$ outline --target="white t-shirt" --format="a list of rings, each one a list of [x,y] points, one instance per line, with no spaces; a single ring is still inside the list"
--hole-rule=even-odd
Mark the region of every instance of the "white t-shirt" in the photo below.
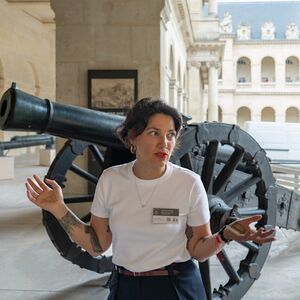
[[[98,181],[91,209],[91,213],[96,216],[109,219],[109,224],[112,234],[113,263],[126,268],[134,272],[141,272],[151,270],[165,266],[175,262],[183,262],[191,258],[187,248],[187,239],[185,233],[186,225],[197,226],[208,223],[210,218],[207,196],[199,175],[191,171],[168,162],[166,172],[160,178],[152,180],[143,180],[136,177],[132,170],[135,161],[125,164],[111,167],[105,170]],[[153,208],[160,208],[179,209],[179,222],[175,224],[159,224],[153,223]]]

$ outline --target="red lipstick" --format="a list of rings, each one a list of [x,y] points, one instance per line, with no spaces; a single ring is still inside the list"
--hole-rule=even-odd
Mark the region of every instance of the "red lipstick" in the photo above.
[[[156,152],[158,153],[154,154],[161,158],[164,158],[168,156],[168,154],[164,152]]]

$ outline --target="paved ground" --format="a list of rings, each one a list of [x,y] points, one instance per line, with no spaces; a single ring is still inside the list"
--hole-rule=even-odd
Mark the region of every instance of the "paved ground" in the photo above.
[[[44,176],[48,168],[38,166],[36,158],[32,156],[24,156],[16,160],[15,180],[0,180],[0,300],[11,300],[20,299],[25,300],[37,299],[50,300],[54,299],[73,300],[93,299],[102,300],[106,299],[107,290],[102,287],[108,276],[96,274],[73,265],[61,257],[50,241],[41,223],[41,211],[26,200],[24,182],[27,177],[34,173]],[[263,268],[260,279],[256,281],[247,294],[243,299],[248,300],[300,300],[300,233],[278,231],[278,241],[274,242],[270,253],[270,257]]]

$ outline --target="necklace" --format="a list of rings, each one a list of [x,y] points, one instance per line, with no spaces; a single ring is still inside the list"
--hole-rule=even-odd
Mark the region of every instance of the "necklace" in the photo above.
[[[141,195],[138,187],[137,178],[133,171],[132,173],[133,173],[135,187],[139,202],[140,202],[141,208],[145,208],[146,206],[151,200],[155,192],[160,181],[161,180],[157,180],[157,181],[152,190],[149,196],[146,200],[143,201],[144,198],[146,198]],[[134,172],[135,165],[133,165],[132,169]]]
[[[139,191],[136,177],[134,177],[135,186],[137,195],[141,206],[143,208],[147,207],[146,206],[150,201],[151,200],[153,195],[157,188],[159,181],[158,179],[157,181],[151,192],[149,197],[144,201],[143,200],[144,197],[142,197]]]

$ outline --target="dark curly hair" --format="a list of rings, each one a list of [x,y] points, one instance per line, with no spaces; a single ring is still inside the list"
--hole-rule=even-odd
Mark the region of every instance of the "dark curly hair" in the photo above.
[[[138,101],[129,111],[124,122],[116,129],[116,132],[121,141],[129,148],[130,146],[130,138],[135,137],[141,134],[147,126],[150,118],[155,114],[161,113],[169,116],[173,118],[177,137],[182,125],[182,118],[180,113],[174,108],[170,106],[165,102],[161,99],[157,98],[148,98],[144,98]]]

